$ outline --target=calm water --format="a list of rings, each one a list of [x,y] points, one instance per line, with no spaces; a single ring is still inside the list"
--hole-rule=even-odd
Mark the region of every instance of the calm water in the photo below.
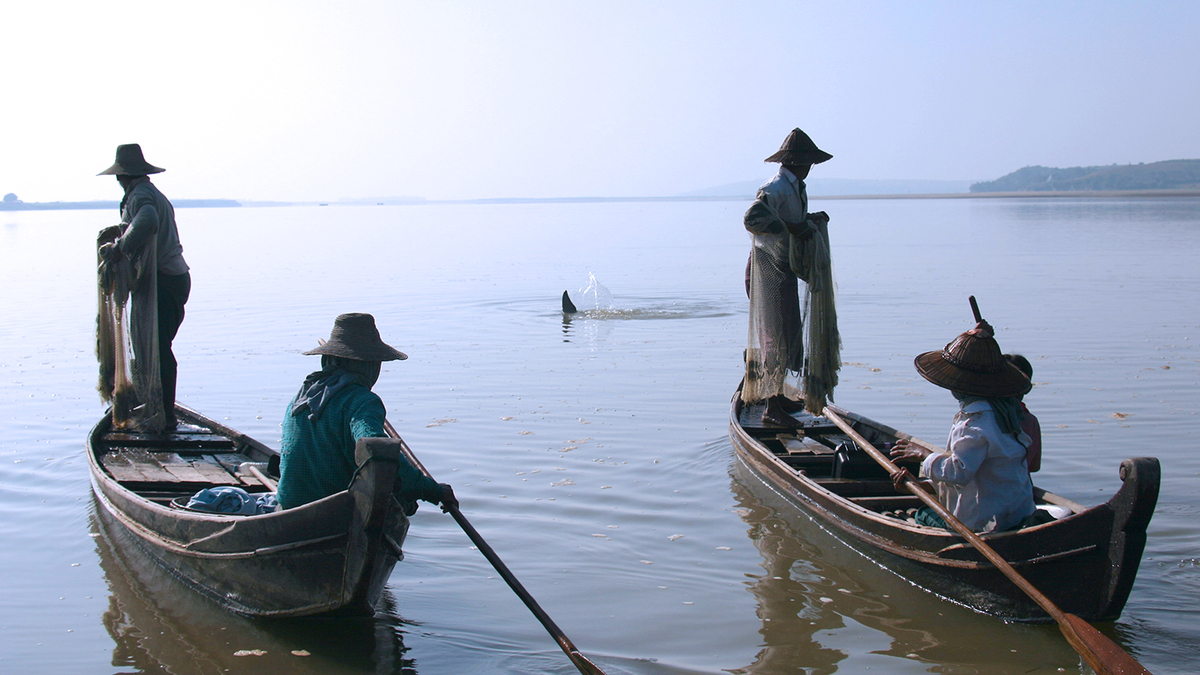
[[[571,639],[609,673],[1080,673],[1079,660],[1053,626],[1008,625],[929,596],[841,546],[736,463],[726,432],[729,399],[739,377],[746,322],[742,277],[748,243],[739,221],[746,204],[731,202],[180,210],[178,220],[194,283],[177,347],[180,401],[276,446],[283,408],[316,359],[302,356],[344,311],[372,311],[386,340],[410,354],[409,361],[387,365],[377,387],[392,420],[436,477],[454,485],[467,515]],[[941,346],[972,324],[966,295],[976,295],[1003,348],[1030,357],[1037,386],[1026,400],[1042,421],[1047,449],[1038,484],[1087,505],[1103,501],[1118,487],[1117,466],[1124,457],[1153,454],[1163,461],[1163,486],[1139,577],[1121,621],[1102,627],[1157,674],[1196,672],[1200,637],[1200,376],[1200,200],[1048,200],[813,201],[830,213],[844,345],[840,404],[933,441],[943,441],[954,409],[952,397],[915,376],[912,356]],[[95,392],[93,240],[116,212],[0,213],[0,382],[0,673],[571,673],[572,665],[447,516],[431,508],[418,513],[379,618],[368,621],[251,622],[213,608],[98,530],[83,451],[86,433],[104,412]],[[612,292],[617,311],[563,321],[558,295],[584,287],[591,272]]]

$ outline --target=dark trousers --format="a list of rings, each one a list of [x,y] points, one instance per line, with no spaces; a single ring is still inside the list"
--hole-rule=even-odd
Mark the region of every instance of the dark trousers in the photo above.
[[[160,373],[162,388],[165,419],[169,427],[175,423],[174,407],[177,377],[177,363],[172,350],[172,344],[184,317],[185,312],[184,307],[189,297],[191,283],[190,272],[179,275],[157,274],[157,301]]]

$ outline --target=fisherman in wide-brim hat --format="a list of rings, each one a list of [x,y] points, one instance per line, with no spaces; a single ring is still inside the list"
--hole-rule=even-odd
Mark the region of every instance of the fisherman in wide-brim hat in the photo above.
[[[106,262],[123,259],[135,259],[140,255],[148,253],[150,244],[154,246],[155,266],[159,372],[161,380],[163,428],[169,430],[177,426],[174,411],[177,375],[177,362],[172,349],[173,340],[184,318],[185,306],[190,294],[191,279],[188,265],[184,259],[172,203],[150,181],[148,176],[165,170],[146,162],[139,144],[118,145],[114,164],[96,175],[115,175],[124,192],[120,207],[122,233],[117,241],[102,248],[100,253]]]
[[[281,508],[293,508],[347,489],[357,468],[354,455],[358,439],[366,437],[386,437],[385,425],[386,413],[382,400],[371,389],[378,380],[382,362],[408,359],[407,355],[382,341],[372,314],[350,313],[337,316],[329,339],[303,354],[321,356],[321,370],[309,374],[290,404],[284,418],[277,500]],[[437,482],[422,473],[401,456],[394,493],[408,515],[415,511],[417,499],[442,505],[444,511],[457,503],[451,487]]]
[[[919,354],[915,359],[916,370],[928,381],[951,391],[961,406],[954,419],[946,452],[936,453],[907,440],[899,440],[890,452],[897,461],[920,461],[920,477],[932,480],[942,502],[955,517],[977,532],[1003,531],[1019,527],[1035,514],[1031,482],[1025,460],[1031,438],[1022,431],[1020,397],[1032,387],[1028,377],[1004,357],[988,322],[980,321],[974,328],[960,335],[942,349]],[[920,524],[945,527],[945,523],[931,510],[922,508],[916,517]],[[908,471],[903,469],[892,478],[899,486]]]
[[[819,415],[836,386],[840,359],[827,226],[830,217],[824,212],[809,213],[805,181],[813,165],[829,160],[833,156],[817,147],[808,135],[797,127],[788,135],[780,149],[764,161],[781,163],[779,173],[759,188],[756,199],[744,216],[744,226],[751,233],[752,247],[746,270],[746,288],[750,303],[750,326],[741,399],[748,404],[766,402],[761,421],[774,426],[796,426],[792,413],[805,409]],[[799,373],[802,401],[794,401],[786,396],[788,373]],[[807,320],[801,314],[799,280],[805,281]]]

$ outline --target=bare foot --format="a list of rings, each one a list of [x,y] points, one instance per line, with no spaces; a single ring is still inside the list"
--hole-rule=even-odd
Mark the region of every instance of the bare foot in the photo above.
[[[773,398],[768,401],[767,406],[762,415],[762,421],[766,424],[778,426],[794,428],[799,426],[799,422],[794,418]]]

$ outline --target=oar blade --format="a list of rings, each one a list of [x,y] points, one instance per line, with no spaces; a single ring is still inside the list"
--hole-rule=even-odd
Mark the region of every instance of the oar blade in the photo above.
[[[1151,675],[1149,671],[1118,645],[1080,617],[1072,614],[1064,614],[1059,623],[1060,629],[1068,641],[1098,675]]]
[[[605,675],[607,674],[586,657],[578,651],[573,650],[567,653],[570,658],[579,671],[585,675]]]

